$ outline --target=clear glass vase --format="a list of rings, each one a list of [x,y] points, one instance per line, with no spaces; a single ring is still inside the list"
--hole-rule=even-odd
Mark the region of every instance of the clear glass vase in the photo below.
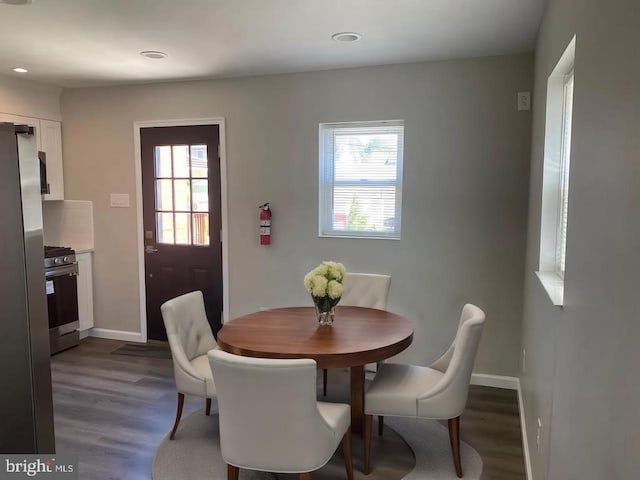
[[[330,326],[333,324],[335,311],[335,307],[333,306],[327,311],[322,311],[316,303],[315,307],[317,319],[320,326]]]

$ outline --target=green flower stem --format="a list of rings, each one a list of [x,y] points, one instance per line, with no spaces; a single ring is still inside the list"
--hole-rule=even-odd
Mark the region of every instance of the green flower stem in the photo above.
[[[318,297],[312,295],[313,303],[318,307],[319,311],[323,312],[327,312],[331,310],[339,302],[341,297],[333,299],[328,296]]]

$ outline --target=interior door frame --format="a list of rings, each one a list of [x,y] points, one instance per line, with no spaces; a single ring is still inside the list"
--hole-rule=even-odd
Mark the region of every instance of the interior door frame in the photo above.
[[[222,273],[223,289],[222,296],[223,308],[221,321],[223,325],[228,321],[229,309],[229,277],[228,254],[228,217],[227,184],[226,139],[225,118],[221,117],[212,118],[134,121],[134,148],[136,187],[138,260],[139,282],[140,312],[140,342],[147,342],[146,288],[145,280],[143,206],[141,150],[140,132],[142,128],[182,126],[217,125],[219,129],[220,160],[221,204]]]

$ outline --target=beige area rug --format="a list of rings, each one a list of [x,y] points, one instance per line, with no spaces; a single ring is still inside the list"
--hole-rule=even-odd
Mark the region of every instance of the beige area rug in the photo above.
[[[210,417],[206,417],[203,411],[199,411],[182,420],[173,442],[165,438],[157,450],[152,466],[152,480],[227,480],[227,468],[221,456],[219,445],[218,416],[212,413]],[[372,445],[373,471],[369,476],[362,475],[362,441],[355,434],[352,439],[354,475],[354,479],[381,480],[400,480],[415,468],[414,454],[400,436],[389,428],[382,437],[374,436]],[[346,476],[342,446],[340,446],[328,464],[313,473],[313,480],[345,480]],[[297,480],[299,475],[261,472],[240,469],[240,480]]]
[[[456,479],[449,442],[447,428],[436,421],[388,417],[385,420],[385,429],[383,437],[377,436],[377,425],[375,421],[372,442],[372,473],[366,477],[362,472],[363,444],[359,435],[352,436],[354,476],[356,480],[452,480]],[[156,452],[152,467],[152,480],[225,480],[227,473],[226,465],[221,457],[219,444],[218,417],[215,413],[215,400],[211,416],[206,418],[202,410],[182,419],[174,440],[169,442],[168,436],[162,441]],[[466,443],[461,442],[461,454],[465,480],[478,480],[482,472],[482,461],[478,453]],[[313,474],[314,480],[342,480],[346,478],[341,445],[329,463]],[[297,475],[277,474],[240,470],[240,480],[297,480]],[[328,401],[345,401],[348,394],[345,385],[329,385]]]

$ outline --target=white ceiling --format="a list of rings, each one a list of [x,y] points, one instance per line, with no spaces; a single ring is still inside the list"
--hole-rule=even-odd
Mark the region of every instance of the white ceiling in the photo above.
[[[18,76],[11,68],[18,66],[28,68],[27,78],[68,87],[266,74],[492,55],[532,50],[545,0],[82,0],[33,0],[32,4],[24,6],[0,5],[0,74]],[[332,41],[331,34],[343,31],[357,31],[363,38],[354,44]],[[170,55],[166,60],[151,60],[138,55],[141,50],[160,50]]]

